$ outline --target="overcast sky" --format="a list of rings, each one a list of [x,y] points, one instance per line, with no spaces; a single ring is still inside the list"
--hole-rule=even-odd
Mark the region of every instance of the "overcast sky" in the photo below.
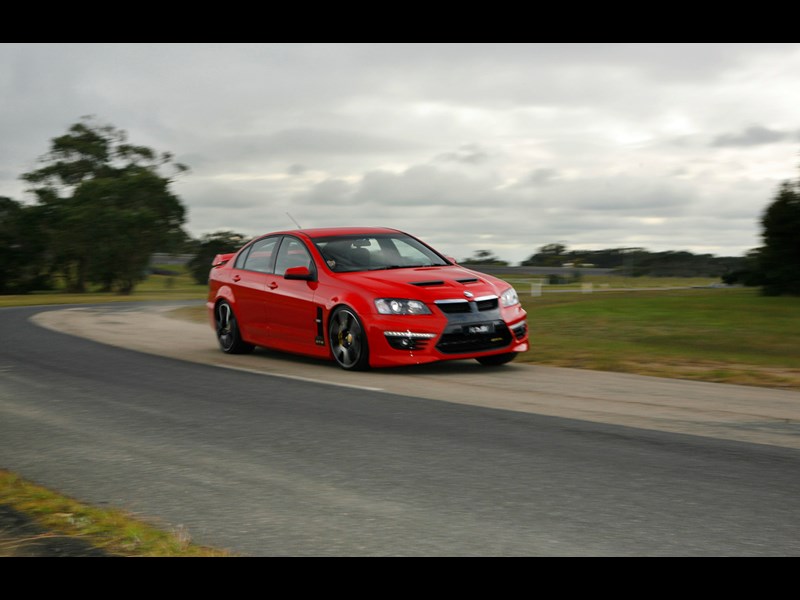
[[[417,236],[460,260],[484,248],[513,263],[523,260],[544,244],[560,242],[575,250],[639,246],[652,250],[683,250],[733,257],[761,244],[759,218],[783,180],[798,178],[800,161],[800,45],[654,44],[650,45],[340,44],[0,44],[0,195],[31,202],[18,175],[34,168],[51,141],[86,114],[128,132],[130,142],[173,153],[192,170],[175,181],[174,189],[188,208],[187,230],[194,236],[225,229],[253,235],[294,227],[287,211],[304,227],[366,225],[397,227]]]

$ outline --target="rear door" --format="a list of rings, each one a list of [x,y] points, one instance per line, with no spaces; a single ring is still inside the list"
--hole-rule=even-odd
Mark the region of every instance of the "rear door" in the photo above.
[[[247,251],[240,254],[235,265],[231,280],[231,285],[236,303],[235,311],[243,337],[250,342],[262,345],[269,345],[270,334],[266,308],[268,284],[273,276],[276,252],[282,236],[270,236],[254,242]]]

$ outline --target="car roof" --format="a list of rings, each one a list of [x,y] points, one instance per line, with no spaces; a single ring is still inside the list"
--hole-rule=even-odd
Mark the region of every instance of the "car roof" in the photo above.
[[[333,227],[331,228],[321,228],[303,229],[275,232],[273,234],[285,234],[304,235],[311,239],[338,236],[367,236],[377,234],[398,233],[402,233],[395,229],[382,227]]]

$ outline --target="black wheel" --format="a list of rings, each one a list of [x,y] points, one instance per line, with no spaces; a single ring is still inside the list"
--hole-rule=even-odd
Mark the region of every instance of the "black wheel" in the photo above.
[[[341,367],[347,370],[364,370],[369,368],[368,355],[368,347],[366,333],[360,320],[354,311],[348,307],[339,307],[333,313],[329,322],[329,337],[331,350],[334,358]]]
[[[476,359],[479,363],[485,366],[497,366],[505,364],[512,361],[516,356],[517,352],[510,352],[510,353],[494,355],[477,358]]]
[[[223,301],[217,305],[215,312],[215,318],[217,335],[218,341],[223,352],[231,354],[245,354],[250,352],[254,349],[253,345],[243,341],[238,326],[232,307],[227,302]]]

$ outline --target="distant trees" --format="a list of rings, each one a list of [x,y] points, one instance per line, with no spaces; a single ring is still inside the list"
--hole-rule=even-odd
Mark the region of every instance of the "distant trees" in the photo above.
[[[218,254],[233,252],[245,244],[249,240],[245,235],[229,231],[220,231],[205,235],[196,243],[195,256],[187,265],[195,281],[200,284],[207,284],[213,258]]]
[[[15,293],[24,293],[37,289],[48,289],[49,283],[47,271],[43,267],[46,255],[46,246],[43,240],[41,228],[43,209],[37,206],[26,206],[7,197],[0,197],[0,294]]]
[[[97,284],[103,289],[128,294],[144,276],[152,253],[176,248],[186,237],[181,227],[185,219],[185,209],[177,196],[170,191],[171,176],[186,171],[187,167],[174,161],[171,154],[128,143],[126,132],[107,125],[98,125],[88,117],[70,127],[67,133],[51,140],[50,151],[40,159],[41,167],[22,175],[37,199],[36,207],[22,208],[5,203],[10,219],[25,222],[41,246],[23,244],[17,251],[41,257],[39,277],[61,276],[68,291],[85,292],[88,283]],[[18,261],[11,269],[21,268]],[[30,216],[36,224],[25,221]]]
[[[737,268],[733,269],[722,276],[723,282],[730,285],[737,284],[748,286],[759,286],[763,285],[763,276],[760,263],[761,259],[761,248],[756,248],[747,252]]]
[[[800,181],[787,181],[782,184],[774,200],[766,209],[761,220],[764,245],[758,252],[758,269],[761,275],[760,280],[764,295],[800,295]]]
[[[544,266],[557,267],[568,265],[579,268],[583,266],[618,270],[621,274],[633,276],[719,277],[731,271],[742,267],[744,259],[735,257],[718,257],[708,254],[697,255],[686,251],[651,252],[643,248],[615,248],[599,250],[568,250],[566,246],[560,243],[543,245],[537,252],[521,263],[524,266]]]
[[[524,266],[561,266],[570,259],[566,258],[567,248],[565,245],[558,243],[553,243],[541,246],[537,252],[521,263]]]
[[[480,250],[477,250],[472,257],[461,260],[461,264],[468,265],[482,265],[503,266],[507,266],[509,262],[499,259],[493,252],[484,249]]]
[[[733,271],[723,279],[728,283],[736,283],[752,286],[761,286],[763,295],[800,295],[800,180],[782,182],[774,199],[765,209],[761,219],[763,245],[748,252],[740,269]]]

